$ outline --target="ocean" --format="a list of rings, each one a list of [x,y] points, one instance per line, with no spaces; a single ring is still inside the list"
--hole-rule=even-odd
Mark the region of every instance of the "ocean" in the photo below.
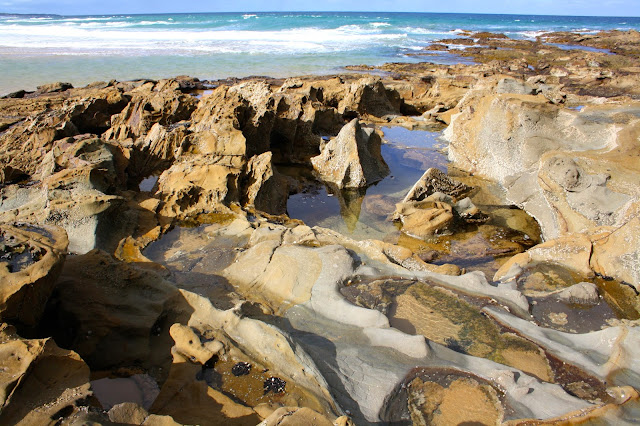
[[[56,81],[66,81],[78,86],[95,81],[115,79],[162,78],[180,75],[189,75],[208,80],[255,75],[285,77],[297,75],[338,73],[347,65],[377,65],[387,62],[415,62],[426,60],[413,55],[434,40],[457,37],[463,30],[501,32],[511,37],[531,39],[545,31],[580,31],[585,33],[613,29],[640,29],[640,18],[497,15],[466,14],[305,12],[301,13],[232,13],[81,16],[33,15],[0,15],[0,95],[21,89],[34,90],[38,85]],[[462,61],[458,55],[441,54],[429,60],[446,64]]]

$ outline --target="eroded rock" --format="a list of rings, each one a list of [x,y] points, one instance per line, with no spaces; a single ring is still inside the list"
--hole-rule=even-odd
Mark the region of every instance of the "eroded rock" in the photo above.
[[[354,119],[339,132],[338,136],[322,146],[320,155],[310,159],[321,180],[334,184],[339,188],[358,188],[367,186],[382,179],[388,174],[389,170],[381,155],[380,150],[381,139],[373,129],[361,127],[358,119]]]
[[[14,323],[18,325],[31,328],[37,326],[56,281],[64,263],[68,241],[66,234],[62,229],[50,226],[23,225],[0,225],[0,315],[2,321]]]
[[[62,419],[77,411],[77,405],[82,405],[84,399],[91,395],[89,381],[89,368],[76,352],[59,348],[52,339],[23,339],[16,334],[14,328],[3,323],[0,327],[0,362],[2,366],[0,400],[2,405],[1,422],[7,424],[47,424],[54,420]]]

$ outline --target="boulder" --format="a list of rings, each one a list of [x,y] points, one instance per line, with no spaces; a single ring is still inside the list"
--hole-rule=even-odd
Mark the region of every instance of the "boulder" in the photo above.
[[[365,187],[383,179],[390,172],[380,153],[381,139],[373,129],[361,127],[359,120],[355,119],[343,127],[338,136],[332,139],[323,146],[319,155],[311,159],[314,168],[320,179],[335,185],[339,188],[358,188]]]
[[[286,214],[287,201],[289,194],[289,181],[274,168],[272,161],[272,152],[265,152],[265,153],[252,157],[248,162],[242,177],[242,191],[244,200],[243,204],[255,207],[257,209],[272,214]]]
[[[161,215],[169,217],[183,217],[196,214],[222,210],[226,210],[225,205],[232,201],[239,201],[238,186],[238,180],[242,171],[242,161],[234,157],[188,157],[176,163],[159,176],[157,196],[164,202],[161,211]]]
[[[0,420],[1,424],[48,424],[68,416],[77,411],[79,405],[84,405],[84,400],[91,395],[89,380],[89,369],[77,353],[58,347],[52,339],[26,339],[19,337],[11,326],[3,323],[0,327],[0,365],[2,372],[0,379],[0,405],[1,409]]]
[[[50,299],[43,328],[60,342],[80,353],[92,368],[103,369],[136,364],[151,366],[170,362],[169,346],[164,347],[166,352],[161,351],[163,339],[168,338],[168,330],[163,329],[159,320],[169,299],[175,296],[177,291],[173,285],[152,272],[140,270],[131,265],[118,261],[106,253],[98,250],[94,250],[84,255],[69,257],[57,282],[55,292]]]
[[[98,247],[113,251],[117,246],[118,242],[131,226],[129,213],[118,210],[124,203],[123,197],[112,194],[120,187],[124,178],[121,172],[123,167],[119,162],[118,150],[100,139],[80,137],[58,141],[53,148],[44,158],[38,172],[42,182],[29,185],[11,185],[0,188],[0,221],[24,221],[34,223],[44,223],[60,226],[66,231],[69,239],[69,251],[76,253],[84,253],[94,248]]]
[[[23,327],[32,328],[37,325],[63,265],[65,258],[68,241],[66,234],[63,230],[54,226],[21,224],[13,226],[0,223],[0,318],[5,322],[12,322]]]
[[[468,192],[472,189],[468,186],[451,178],[446,174],[437,168],[429,168],[423,175],[414,185],[409,191],[402,202],[421,201],[433,194],[439,192],[447,195],[455,199]]]
[[[420,202],[399,203],[396,207],[396,211],[395,215],[402,223],[402,231],[408,235],[420,239],[424,239],[436,235],[451,233],[454,222],[454,215],[452,206],[445,202],[430,200],[424,200]]]

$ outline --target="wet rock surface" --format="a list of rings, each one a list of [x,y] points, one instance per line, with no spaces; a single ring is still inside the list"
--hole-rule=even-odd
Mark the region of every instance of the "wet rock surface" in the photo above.
[[[178,424],[478,424],[585,421],[616,424],[638,420],[640,280],[638,273],[638,175],[637,32],[545,34],[535,41],[513,40],[502,35],[469,33],[437,44],[439,51],[460,43],[476,64],[445,67],[427,63],[383,65],[394,76],[372,77],[356,74],[288,79],[255,78],[204,83],[192,78],[100,83],[77,89],[61,82],[0,99],[0,306],[1,422],[9,424],[87,423]],[[295,215],[294,196],[323,218],[314,224]]]

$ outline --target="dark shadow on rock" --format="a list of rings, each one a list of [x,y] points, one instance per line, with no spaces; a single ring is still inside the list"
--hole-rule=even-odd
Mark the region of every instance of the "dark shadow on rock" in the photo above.
[[[268,318],[262,317],[261,320],[272,323],[288,334],[294,341],[292,347],[295,343],[299,344],[312,359],[320,372],[329,385],[329,391],[336,400],[342,409],[349,412],[356,425],[375,424],[367,421],[361,411],[357,402],[351,398],[349,393],[344,386],[338,375],[339,368],[337,364],[337,351],[334,343],[322,336],[312,333],[300,330],[295,328],[288,319],[280,317],[272,317]]]
[[[60,347],[77,351],[93,370],[103,370],[121,367],[136,367],[146,369],[159,383],[165,379],[172,359],[170,350],[174,343],[169,334],[169,327],[179,320],[187,321],[193,310],[175,286],[154,272],[136,268],[134,264],[122,262],[99,250],[94,250],[84,255],[69,256],[47,306],[39,331],[40,336],[52,336]]]

